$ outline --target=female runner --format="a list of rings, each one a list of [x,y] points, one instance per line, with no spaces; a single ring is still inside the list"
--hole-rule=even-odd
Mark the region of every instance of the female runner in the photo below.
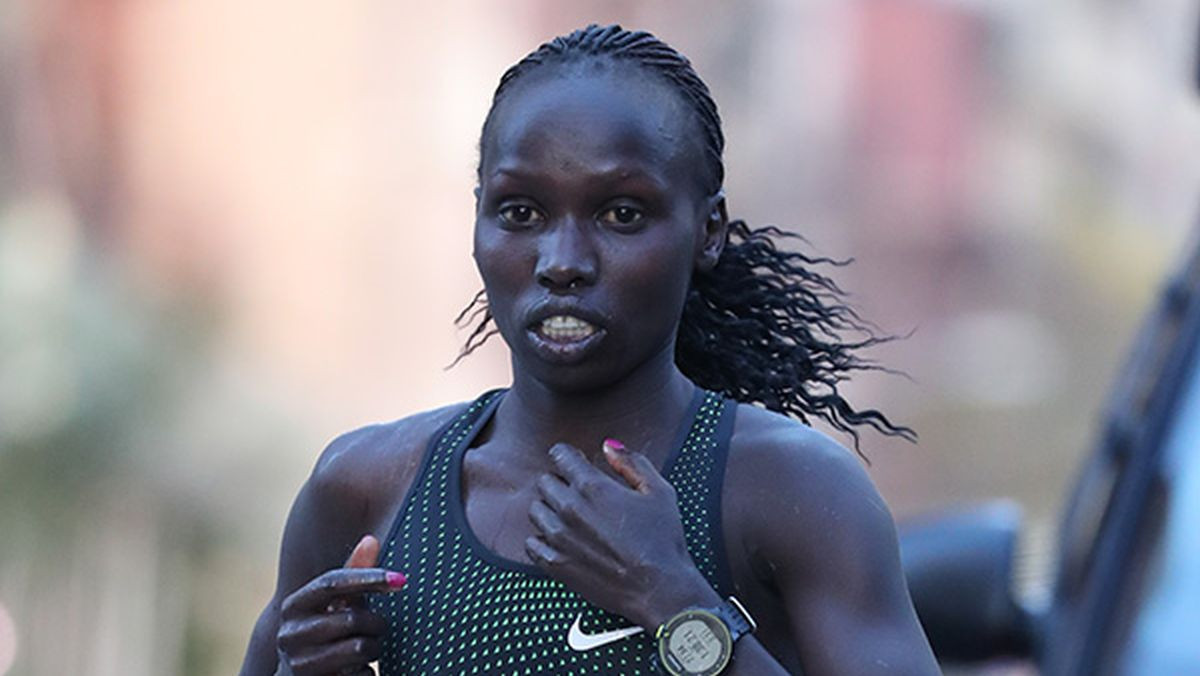
[[[478,399],[344,434],[325,450],[291,510],[283,540],[277,590],[255,626],[242,674],[369,674],[374,660],[383,675],[428,673],[927,674],[938,671],[905,589],[890,513],[852,453],[802,422],[816,415],[858,439],[857,426],[908,436],[879,412],[853,408],[837,389],[849,371],[872,367],[855,353],[878,339],[843,342],[838,332],[864,329],[830,280],[811,268],[824,261],[776,248],[781,232],[728,219],[723,191],[723,138],[715,103],[686,58],[648,33],[592,25],[543,45],[503,74],[482,130],[473,253],[486,288],[474,305],[479,322],[463,353],[498,331],[511,350],[513,383]]]

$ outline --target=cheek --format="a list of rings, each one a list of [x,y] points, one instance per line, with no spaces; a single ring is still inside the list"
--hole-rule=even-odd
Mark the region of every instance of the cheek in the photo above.
[[[477,226],[475,231],[473,257],[477,268],[484,282],[486,288],[490,289],[494,286],[503,286],[511,283],[515,268],[519,263],[517,256],[518,252],[514,251],[511,246],[505,247],[495,233],[488,232],[485,228]]]
[[[627,281],[620,286],[630,306],[643,316],[645,325],[672,325],[681,312],[691,277],[691,253],[686,246],[659,246],[652,250],[643,250],[637,255],[625,256],[613,272]]]
[[[473,258],[486,290],[488,304],[497,327],[507,336],[507,319],[510,314],[509,309],[529,274],[528,270],[531,264],[526,260],[527,254],[509,245],[505,245],[498,236],[484,232],[477,228],[474,240]]]

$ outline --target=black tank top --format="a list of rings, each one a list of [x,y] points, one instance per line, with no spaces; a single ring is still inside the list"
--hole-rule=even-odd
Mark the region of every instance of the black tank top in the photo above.
[[[593,606],[533,566],[501,558],[479,543],[467,524],[462,502],[460,478],[463,454],[493,414],[505,391],[497,390],[484,394],[433,437],[421,468],[391,528],[380,565],[406,573],[409,582],[401,592],[371,597],[372,608],[390,623],[379,668],[382,676],[406,674],[660,674],[654,640],[644,632],[583,651],[569,647],[567,636],[577,618],[585,635],[629,627],[631,622]],[[723,597],[733,593],[721,529],[720,493],[736,403],[698,388],[663,474],[676,489],[688,550],[699,570]]]

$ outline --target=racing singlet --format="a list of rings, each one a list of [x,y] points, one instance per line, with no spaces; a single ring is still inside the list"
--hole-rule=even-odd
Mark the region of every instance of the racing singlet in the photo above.
[[[402,592],[371,596],[371,606],[390,623],[379,665],[381,676],[420,674],[661,674],[654,640],[645,631],[613,640],[616,632],[632,625],[624,618],[599,609],[531,565],[504,559],[482,546],[468,526],[462,501],[460,480],[463,455],[494,412],[505,391],[499,390],[484,394],[433,437],[422,466],[387,536],[381,567],[404,572],[410,580]],[[698,568],[722,597],[733,594],[721,530],[720,493],[736,403],[698,388],[662,473],[676,489],[688,551]],[[573,642],[567,639],[577,621]]]

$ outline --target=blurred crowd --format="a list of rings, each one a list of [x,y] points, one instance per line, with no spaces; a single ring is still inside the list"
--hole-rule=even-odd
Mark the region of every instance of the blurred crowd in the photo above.
[[[480,124],[501,71],[545,39],[592,21],[649,29],[691,57],[713,91],[725,121],[730,215],[802,233],[811,252],[856,262],[831,272],[867,318],[905,338],[878,349],[875,358],[909,377],[873,374],[852,384],[853,399],[918,429],[920,444],[867,437],[870,472],[899,517],[989,495],[1018,498],[1040,531],[1049,532],[1073,468],[1095,435],[1100,403],[1138,321],[1200,212],[1200,107],[1191,82],[1198,9],[1188,0],[1110,2],[950,0],[581,1],[394,3],[375,2],[0,0],[0,674],[234,674],[255,616],[272,591],[276,551],[287,507],[325,442],[343,430],[472,396],[507,381],[507,355],[498,340],[448,371],[464,337],[451,322],[480,285],[470,257],[475,152]]]

